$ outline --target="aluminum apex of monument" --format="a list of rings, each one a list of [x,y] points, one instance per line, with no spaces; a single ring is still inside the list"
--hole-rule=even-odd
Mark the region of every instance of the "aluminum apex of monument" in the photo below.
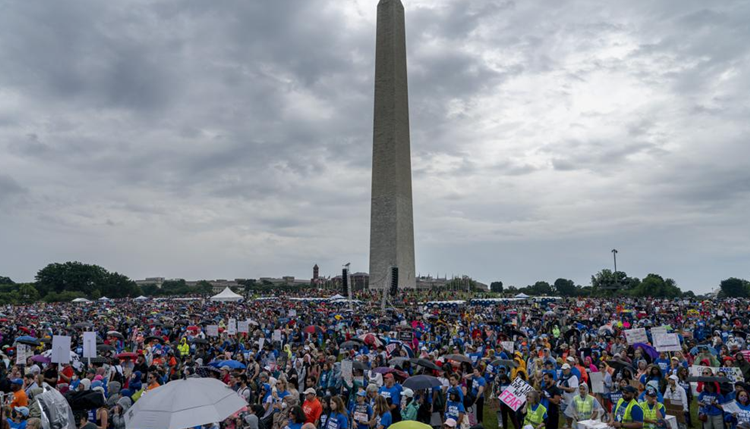
[[[399,288],[416,288],[415,271],[412,195],[407,75],[404,9],[400,0],[380,0],[377,11],[373,144],[370,248],[370,288],[381,288],[390,285],[390,267],[397,266],[399,270],[398,281]]]

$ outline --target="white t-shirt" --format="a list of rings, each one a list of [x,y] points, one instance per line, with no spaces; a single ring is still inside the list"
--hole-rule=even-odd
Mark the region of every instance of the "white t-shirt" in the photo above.
[[[563,399],[566,404],[571,404],[575,395],[576,395],[579,384],[578,379],[576,375],[571,375],[567,380],[567,386],[564,385],[562,379],[558,384],[558,386],[575,388],[572,392],[563,391]]]

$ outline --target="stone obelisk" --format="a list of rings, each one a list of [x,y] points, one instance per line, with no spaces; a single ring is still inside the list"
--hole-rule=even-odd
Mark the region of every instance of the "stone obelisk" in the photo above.
[[[400,0],[380,0],[377,9],[373,148],[369,279],[371,288],[381,288],[390,285],[390,267],[398,267],[398,288],[416,288],[415,268],[409,124],[404,9]]]

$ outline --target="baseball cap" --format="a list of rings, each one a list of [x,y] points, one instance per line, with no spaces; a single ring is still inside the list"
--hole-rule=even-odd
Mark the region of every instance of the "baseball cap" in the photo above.
[[[571,356],[568,356],[566,360],[569,362],[574,362],[575,360],[575,358]]]
[[[24,416],[24,417],[28,417],[29,415],[29,408],[24,406],[20,407],[14,407],[14,410]]]
[[[455,427],[457,423],[455,419],[451,418],[447,418],[445,422],[445,425],[451,427]]]
[[[310,394],[314,395],[316,394],[316,390],[313,388],[309,388],[304,391],[305,396],[306,395]]]
[[[367,394],[364,390],[360,390],[357,394],[358,396],[365,397],[367,396]]]
[[[626,386],[623,389],[624,392],[635,393],[637,393],[637,389],[634,387],[630,385]]]
[[[650,388],[646,390],[646,394],[647,396],[656,397],[657,395],[656,391],[653,389]]]
[[[409,398],[413,397],[414,393],[412,389],[408,388],[404,388],[402,392],[402,394]]]
[[[23,385],[23,380],[21,378],[11,379],[11,384],[22,385]]]
[[[567,364],[563,364],[561,368],[564,370],[567,369],[571,369],[571,366],[570,365],[566,363]]]
[[[679,381],[679,377],[676,375],[673,374],[668,377],[668,378],[673,380],[675,381]]]
[[[385,374],[383,378],[394,378],[393,374],[391,373],[387,373],[389,374]]]

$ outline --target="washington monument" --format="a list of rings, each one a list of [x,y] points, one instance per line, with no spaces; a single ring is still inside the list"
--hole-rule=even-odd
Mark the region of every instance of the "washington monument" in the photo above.
[[[415,269],[409,124],[404,8],[400,0],[380,0],[377,10],[373,144],[370,249],[370,288],[381,288],[390,284],[390,267],[398,267],[398,288],[416,288]]]

